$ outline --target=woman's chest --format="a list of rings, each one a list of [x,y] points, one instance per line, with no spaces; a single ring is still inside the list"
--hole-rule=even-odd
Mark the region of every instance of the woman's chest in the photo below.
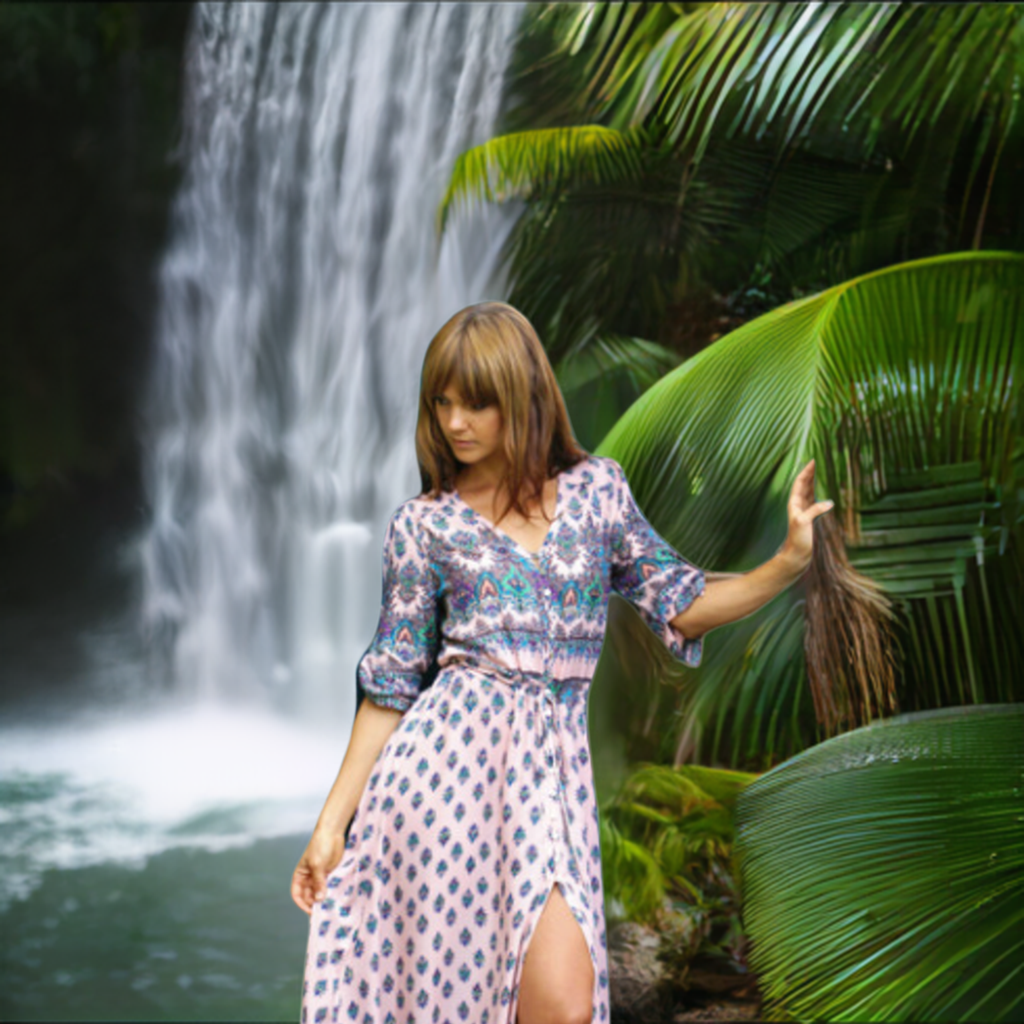
[[[594,622],[597,628],[603,627],[610,588],[610,566],[607,521],[583,505],[573,508],[567,504],[550,528],[538,551],[531,550],[472,515],[462,515],[454,508],[435,516],[427,523],[432,564],[436,570],[440,597],[455,624],[479,618],[502,621],[532,617],[538,621]]]

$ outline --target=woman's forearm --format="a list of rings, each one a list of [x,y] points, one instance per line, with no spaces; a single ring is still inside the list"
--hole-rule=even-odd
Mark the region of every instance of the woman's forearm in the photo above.
[[[402,712],[376,704],[367,697],[362,701],[355,717],[348,747],[338,774],[316,825],[316,829],[334,832],[344,832],[352,818],[368,780],[377,757],[402,717]]]
[[[804,573],[809,563],[798,558],[784,545],[776,555],[753,570],[705,583],[704,593],[670,621],[687,638],[696,639],[715,628],[741,619],[756,611],[789,586]]]

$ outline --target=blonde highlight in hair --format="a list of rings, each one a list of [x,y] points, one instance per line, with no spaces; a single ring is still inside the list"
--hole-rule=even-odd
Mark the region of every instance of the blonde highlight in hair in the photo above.
[[[422,371],[415,444],[424,495],[432,498],[452,489],[460,466],[436,419],[434,399],[450,385],[472,403],[496,402],[502,416],[504,452],[509,468],[504,481],[505,493],[513,497],[498,519],[513,508],[526,517],[521,501],[541,496],[545,480],[587,457],[587,452],[576,443],[562,394],[546,353],[531,323],[522,313],[506,303],[489,301],[469,306],[452,316],[435,335],[427,348]]]

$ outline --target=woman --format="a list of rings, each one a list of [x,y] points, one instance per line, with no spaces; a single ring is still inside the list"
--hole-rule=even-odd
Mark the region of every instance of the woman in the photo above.
[[[382,608],[376,635],[356,668],[360,699],[348,751],[292,882],[293,900],[311,916],[302,1006],[302,1021],[507,1024],[574,1024],[610,1020],[598,820],[587,735],[587,695],[604,636],[610,591],[626,597],[679,661],[697,667],[707,631],[753,613],[802,574],[811,557],[813,519],[832,505],[813,501],[813,461],[800,472],[789,500],[789,533],[778,555],[751,572],[710,583],[655,532],[639,510],[617,461],[590,455],[576,445],[552,368],[529,321],[507,304],[487,302],[463,310],[445,324],[428,347],[422,374],[416,446],[424,493],[403,503],[391,518],[385,539]]]

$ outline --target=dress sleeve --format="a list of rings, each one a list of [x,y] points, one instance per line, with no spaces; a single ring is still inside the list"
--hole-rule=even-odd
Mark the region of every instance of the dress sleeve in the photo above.
[[[605,458],[613,475],[611,554],[611,587],[630,603],[676,659],[691,667],[698,667],[702,658],[703,638],[688,639],[670,623],[670,619],[687,608],[705,590],[705,572],[684,559],[653,528],[637,506],[622,467],[613,459]]]
[[[438,576],[421,549],[414,516],[407,501],[392,516],[385,534],[382,575],[382,606],[375,636],[359,661],[356,669],[357,689],[379,705],[405,712],[419,696],[421,682],[433,662],[439,643],[439,629],[437,617],[439,586]]]

